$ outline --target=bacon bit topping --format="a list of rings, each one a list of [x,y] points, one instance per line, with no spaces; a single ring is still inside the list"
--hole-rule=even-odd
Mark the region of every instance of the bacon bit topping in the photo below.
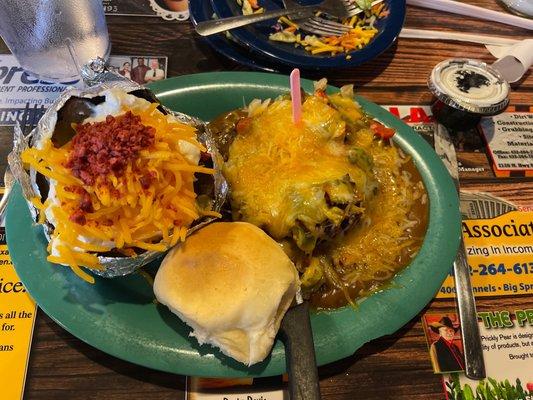
[[[116,117],[108,115],[105,122],[88,123],[76,126],[77,134],[72,138],[70,152],[66,167],[72,171],[74,176],[78,177],[87,185],[94,185],[100,177],[102,181],[97,184],[108,185],[110,194],[115,197],[120,197],[120,192],[110,185],[106,178],[110,173],[118,177],[124,173],[126,166],[137,158],[141,150],[150,146],[154,143],[155,131],[153,127],[143,125],[139,116],[128,112],[123,115]],[[70,216],[70,220],[81,225],[86,223],[85,213],[90,213],[94,212],[90,194],[82,187],[76,186],[68,186],[64,190],[78,194],[80,198],[78,208]],[[149,172],[141,176],[141,186],[146,190],[153,178]]]
[[[87,213],[92,213],[94,210],[90,195],[86,192],[85,191],[82,195],[80,202],[79,208],[83,211]]]
[[[147,190],[148,189],[155,178],[155,174],[151,172],[149,172],[144,174],[139,178],[139,182],[141,186],[144,190]]]
[[[155,128],[143,125],[140,118],[129,111],[123,115],[116,117],[108,115],[105,122],[88,123],[76,126],[76,134],[71,141],[72,145],[70,156],[66,164],[67,168],[71,169],[74,175],[88,185],[93,185],[99,177],[104,178],[112,172],[116,176],[121,176],[129,162],[137,158],[139,151],[154,144]]]
[[[83,211],[80,209],[78,209],[71,214],[69,218],[72,222],[82,225],[85,225],[86,223],[86,219],[84,211]]]

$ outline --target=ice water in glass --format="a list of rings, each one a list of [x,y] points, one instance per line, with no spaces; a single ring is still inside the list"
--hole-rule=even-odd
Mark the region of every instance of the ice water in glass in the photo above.
[[[503,3],[513,12],[520,15],[528,17],[533,17],[533,0],[499,0]]]
[[[110,49],[107,27],[103,8],[101,0],[0,0],[0,34],[22,67],[27,71],[40,78],[55,80],[62,80],[79,76],[80,68],[88,61],[98,56],[107,59]]]

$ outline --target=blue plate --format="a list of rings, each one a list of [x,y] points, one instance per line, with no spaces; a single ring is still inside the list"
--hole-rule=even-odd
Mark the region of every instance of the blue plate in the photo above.
[[[219,34],[201,38],[202,40],[210,46],[213,50],[222,55],[237,63],[253,69],[268,72],[275,72],[280,71],[280,68],[275,66],[270,60],[263,59],[262,56],[250,57],[251,54],[249,50],[230,40],[223,34]],[[200,22],[210,20],[214,12],[209,0],[202,0],[200,1],[191,1],[189,5],[190,19],[195,26]]]
[[[391,13],[387,17],[379,20],[376,24],[379,32],[373,40],[362,49],[350,53],[351,58],[346,60],[346,53],[333,56],[326,54],[312,55],[300,47],[294,47],[294,44],[271,41],[267,38],[273,31],[272,26],[276,23],[275,19],[232,30],[233,37],[251,50],[259,53],[287,66],[311,70],[315,69],[346,68],[356,66],[375,58],[391,46],[396,39],[402,28],[404,22],[406,9],[406,0],[384,0]],[[235,0],[211,0],[212,8],[221,19],[242,14],[241,9]],[[260,0],[260,4],[268,10],[273,10],[281,8],[280,2],[273,0]],[[300,4],[316,4],[322,2],[319,0],[300,0]]]

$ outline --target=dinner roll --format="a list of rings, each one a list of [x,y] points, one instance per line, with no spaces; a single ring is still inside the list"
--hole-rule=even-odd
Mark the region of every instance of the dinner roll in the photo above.
[[[262,361],[270,352],[282,318],[289,307],[299,286],[298,274],[294,265],[278,244],[259,228],[251,224],[242,222],[221,222],[211,224],[190,236],[183,244],[172,249],[164,259],[155,277],[154,290],[157,299],[194,329],[191,335],[196,337],[200,344],[208,343],[217,347],[225,354],[245,364],[250,365]]]

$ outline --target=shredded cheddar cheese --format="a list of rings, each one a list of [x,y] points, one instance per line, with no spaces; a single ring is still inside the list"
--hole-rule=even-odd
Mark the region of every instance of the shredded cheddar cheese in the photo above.
[[[230,122],[240,115],[235,124],[235,136],[227,152],[224,173],[231,190],[232,218],[258,225],[280,243],[301,273],[301,287],[312,303],[321,308],[334,308],[347,304],[355,305],[355,300],[379,288],[414,257],[421,245],[426,227],[427,201],[423,183],[412,162],[391,140],[395,131],[383,125],[364,112],[353,99],[353,86],[342,87],[339,93],[328,95],[325,91],[327,81],[315,83],[315,93],[304,97],[301,120],[297,124],[292,121],[291,104],[286,95],[272,101],[253,100],[241,113],[225,119]]]
[[[319,37],[315,35],[302,35],[300,27],[298,23],[285,16],[280,17],[277,24],[273,27],[277,30],[269,35],[269,40],[288,43],[293,43],[297,47],[302,47],[308,52],[314,55],[328,53],[332,56],[339,54],[347,54],[346,59],[352,58],[348,53],[361,49],[369,44],[372,39],[378,35],[378,29],[374,26],[377,20],[387,17],[390,12],[383,2],[372,7],[361,14],[337,21],[350,29],[345,33],[339,36]],[[265,12],[259,1],[243,0],[236,0],[241,7],[243,15],[255,14]],[[325,17],[319,11],[316,17]]]
[[[194,220],[203,215],[219,215],[214,212],[200,210],[196,204],[196,196],[193,185],[196,173],[213,174],[214,170],[200,166],[182,148],[192,146],[197,154],[207,150],[196,139],[196,132],[194,128],[160,112],[155,104],[137,102],[122,111],[129,111],[140,117],[142,124],[155,129],[154,145],[140,151],[134,159],[129,161],[122,174],[117,175],[112,172],[105,176],[98,176],[93,184],[84,183],[66,166],[72,151],[72,141],[57,149],[49,138],[22,153],[22,161],[35,170],[49,179],[50,187],[49,198],[42,202],[38,197],[30,200],[40,211],[39,222],[43,223],[45,218],[53,224],[54,228],[48,248],[49,252],[48,261],[69,266],[81,278],[92,283],[94,278],[82,270],[81,266],[93,269],[102,269],[97,254],[115,250],[127,256],[136,256],[135,248],[150,251],[164,251],[185,239],[188,228]],[[82,221],[71,218],[80,209],[80,202],[90,200],[90,212],[84,212]],[[147,172],[151,177],[148,182],[141,181]]]
[[[373,179],[358,166],[350,161],[347,154],[349,149],[344,143],[346,124],[336,110],[316,96],[307,96],[302,105],[302,121],[296,125],[292,122],[290,99],[278,99],[253,116],[237,136],[230,147],[228,159],[224,167],[224,174],[231,188],[231,203],[237,218],[260,226],[277,240],[294,235],[295,226],[304,226],[311,236],[320,225],[336,226],[341,224],[348,210],[363,211],[356,206],[365,199],[365,194]],[[351,205],[331,206],[332,201],[326,200],[339,191],[341,187],[350,187],[352,192],[345,196],[339,195],[338,203],[345,202]]]

